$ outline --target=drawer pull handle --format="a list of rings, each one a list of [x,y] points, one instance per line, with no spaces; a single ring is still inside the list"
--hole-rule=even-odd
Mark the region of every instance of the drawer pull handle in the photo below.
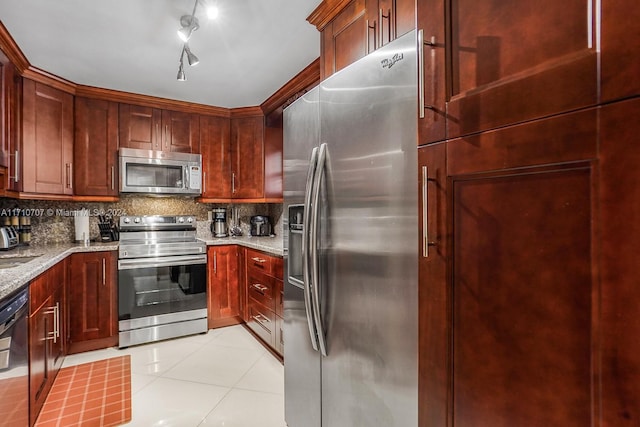
[[[271,322],[269,319],[264,316],[260,314],[259,314],[252,316],[253,319],[262,324]]]
[[[261,258],[257,257],[252,257],[254,258],[251,258],[254,262],[261,263],[261,264],[266,262],[266,259]]]
[[[265,291],[269,288],[268,287],[258,283],[254,283],[256,284],[252,284],[252,288],[256,289],[257,291],[263,295],[265,295]]]

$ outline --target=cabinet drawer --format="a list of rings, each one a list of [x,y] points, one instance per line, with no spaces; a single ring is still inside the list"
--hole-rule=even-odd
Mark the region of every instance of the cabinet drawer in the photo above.
[[[275,310],[275,291],[276,279],[261,273],[253,271],[248,272],[247,288],[249,297],[254,300],[265,306],[270,310]]]
[[[32,280],[29,286],[29,295],[30,313],[32,314],[36,312],[49,297],[52,291],[49,286],[49,280],[47,280],[46,274],[42,274],[36,278]]]
[[[247,271],[249,275],[253,271],[261,272],[269,275],[273,275],[273,257],[270,256],[261,252],[250,249],[246,249],[246,255]]]
[[[248,309],[249,313],[247,325],[262,339],[268,344],[273,347],[275,343],[275,316],[273,312],[261,304],[253,300],[249,301]]]

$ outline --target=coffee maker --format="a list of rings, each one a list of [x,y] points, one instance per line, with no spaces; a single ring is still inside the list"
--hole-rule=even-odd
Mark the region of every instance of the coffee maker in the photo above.
[[[228,237],[227,226],[227,212],[225,208],[216,208],[212,210],[213,221],[211,224],[211,231],[215,238]]]

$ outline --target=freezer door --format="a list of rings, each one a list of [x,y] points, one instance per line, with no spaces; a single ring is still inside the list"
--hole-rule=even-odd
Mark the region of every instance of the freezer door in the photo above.
[[[322,180],[317,250],[319,254],[321,310],[327,341],[327,356],[322,359],[322,425],[326,427],[404,427],[417,425],[418,330],[417,175],[417,43],[414,31],[361,59],[320,84],[321,143],[327,143],[327,158]]]
[[[321,395],[320,354],[313,349],[309,325],[306,313],[301,273],[302,263],[301,219],[303,215],[302,207],[312,150],[319,144],[319,91],[316,87],[285,109],[283,118],[284,160],[284,222],[285,272],[284,317],[285,399],[285,418],[289,427],[321,427]],[[295,226],[290,231],[290,224]],[[292,219],[288,218],[291,211]]]

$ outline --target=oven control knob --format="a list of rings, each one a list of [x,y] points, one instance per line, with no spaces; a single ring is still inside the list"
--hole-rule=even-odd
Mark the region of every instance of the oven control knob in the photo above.
[[[179,217],[178,220],[179,223],[184,223],[185,219],[184,221],[184,217]]]
[[[137,218],[134,219],[134,223],[140,223],[141,221],[141,219],[137,217]]]
[[[193,218],[192,217],[188,217],[187,220],[188,223],[192,223],[193,222]]]
[[[126,217],[123,219],[124,224],[125,223],[126,224],[130,223],[130,218]]]

